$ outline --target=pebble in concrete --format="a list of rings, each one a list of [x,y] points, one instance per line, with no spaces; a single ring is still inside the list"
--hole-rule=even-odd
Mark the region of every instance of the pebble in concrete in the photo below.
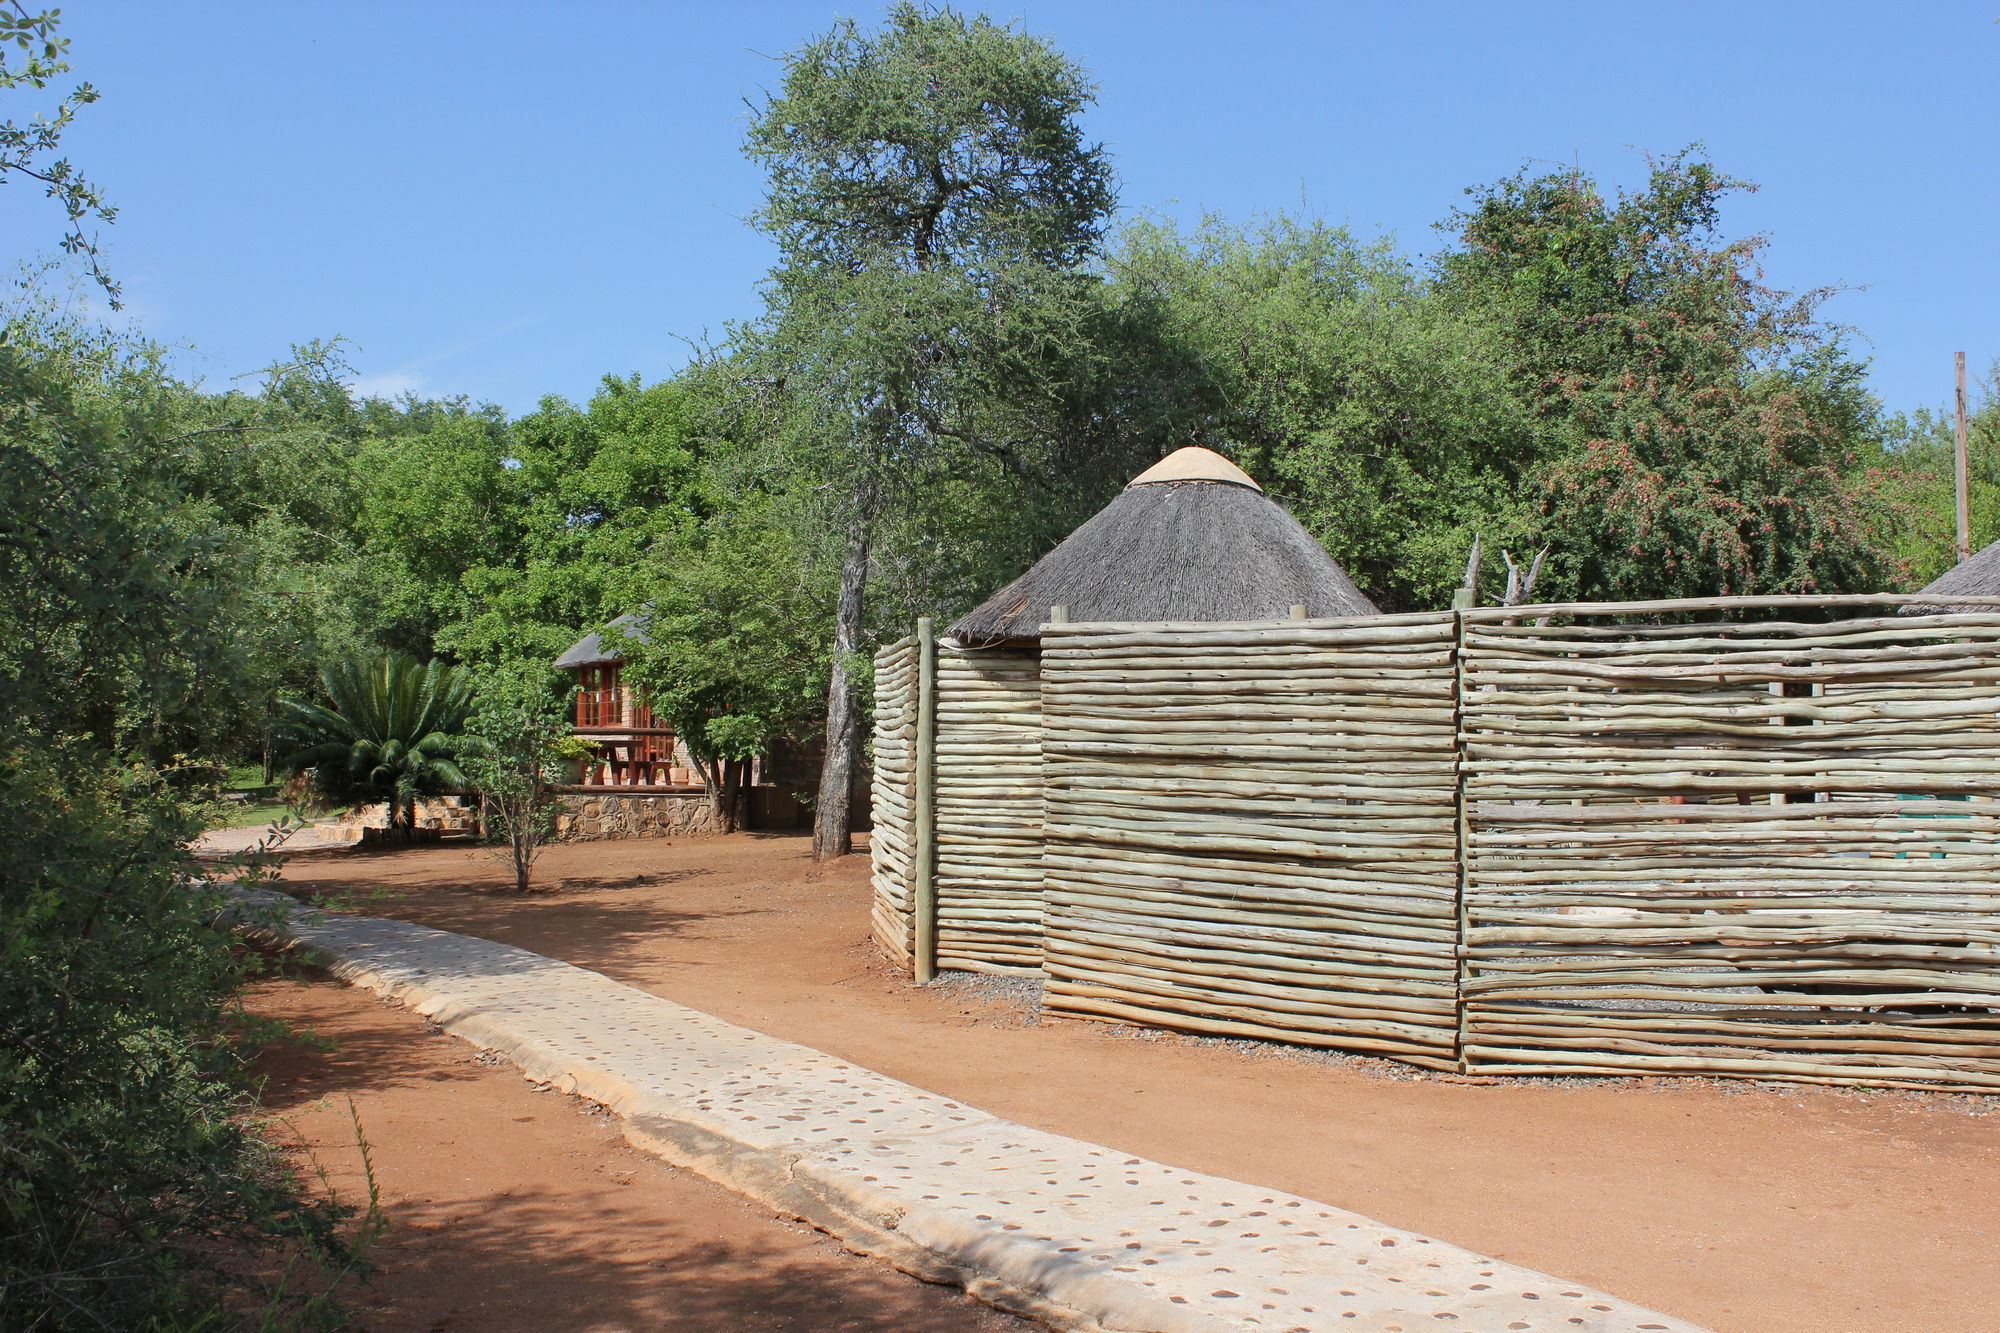
[[[621,1113],[634,1142],[818,1226],[927,1280],[955,1282],[992,1303],[1083,1333],[1364,1330],[1393,1333],[1449,1328],[1504,1333],[1702,1333],[1692,1324],[1311,1200],[1170,1166],[1008,1122],[795,1043],[779,1040],[526,950],[406,923],[307,911],[274,894],[250,893],[270,931],[317,954],[340,975],[400,1000],[464,1038],[507,1055],[530,1076],[594,1098]]]

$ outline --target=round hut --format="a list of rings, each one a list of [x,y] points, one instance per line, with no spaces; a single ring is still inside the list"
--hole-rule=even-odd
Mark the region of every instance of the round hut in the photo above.
[[[933,801],[938,966],[979,971],[1039,971],[1042,960],[1043,809],[1040,639],[1053,608],[1062,607],[1072,622],[1228,622],[1285,620],[1298,605],[1315,620],[1378,613],[1313,536],[1241,469],[1212,450],[1188,446],[1141,473],[1107,506],[1021,575],[951,627],[935,647]],[[918,799],[914,786],[919,646],[907,639],[877,655],[874,805],[876,935],[893,954],[908,958]]]
[[[948,635],[966,647],[1034,644],[1054,606],[1066,606],[1070,620],[1098,622],[1248,621],[1284,618],[1300,604],[1311,619],[1376,614],[1376,609],[1313,536],[1239,467],[1213,450],[1192,446],[1180,449],[1134,478],[1120,496],[1019,577],[949,628]]]

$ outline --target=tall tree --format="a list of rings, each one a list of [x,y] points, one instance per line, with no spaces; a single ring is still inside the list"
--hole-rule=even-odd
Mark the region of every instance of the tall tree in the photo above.
[[[1720,202],[1743,186],[1690,152],[1653,162],[1645,189],[1610,199],[1579,171],[1518,176],[1481,191],[1454,219],[1461,243],[1440,262],[1439,282],[1446,297],[1486,307],[1501,324],[1516,394],[1535,433],[1531,532],[1551,549],[1551,583],[1568,597],[1603,598],[1875,590],[1899,582],[1902,572],[1888,553],[1896,520],[1869,463],[1882,430],[1859,364],[1816,313],[1827,292],[1789,294],[1765,287],[1756,268],[1761,239],[1722,240]]]
[[[827,700],[826,756],[816,810],[814,854],[823,860],[849,851],[849,796],[859,752],[866,599],[879,536],[928,480],[976,460],[1024,471],[1018,441],[986,427],[973,405],[996,401],[996,377],[1037,381],[1078,327],[1074,297],[1090,281],[1075,271],[1096,245],[1115,198],[1105,153],[1085,138],[1078,119],[1094,92],[1081,70],[1040,39],[980,17],[902,3],[871,33],[846,20],[790,55],[780,89],[756,109],[745,150],[769,172],[769,191],[757,221],[780,245],[766,319],[749,341],[800,462],[821,473],[838,501],[824,512],[841,551]]]
[[[1108,257],[1109,299],[1127,336],[1120,348],[1137,401],[1118,405],[1140,433],[1163,445],[1202,444],[1231,454],[1282,499],[1382,607],[1400,609],[1442,605],[1461,576],[1473,532],[1494,536],[1511,523],[1530,439],[1504,373],[1505,345],[1487,311],[1444,299],[1388,240],[1363,241],[1334,225],[1280,215],[1245,226],[1210,217],[1188,231],[1148,220],[1122,229]]]

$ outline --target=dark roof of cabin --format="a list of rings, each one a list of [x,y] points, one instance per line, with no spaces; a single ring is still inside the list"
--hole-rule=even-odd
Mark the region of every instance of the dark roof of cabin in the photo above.
[[[1292,605],[1303,603],[1314,618],[1375,614],[1376,609],[1311,534],[1234,464],[1209,450],[1187,447],[1141,474],[1114,500],[1022,575],[952,626],[947,633],[970,646],[1038,640],[1052,605],[1067,605],[1072,622],[1283,620]]]
[[[621,660],[622,654],[615,649],[607,647],[603,641],[604,633],[600,630],[587,635],[572,646],[557,659],[554,665],[559,669],[578,669],[588,666]],[[612,620],[605,629],[617,628],[630,637],[644,641],[645,637],[642,617],[637,613],[629,613]]]

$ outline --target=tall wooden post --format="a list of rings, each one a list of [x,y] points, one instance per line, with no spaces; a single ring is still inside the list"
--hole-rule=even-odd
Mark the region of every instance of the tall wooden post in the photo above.
[[[1969,481],[1965,353],[1961,351],[1955,354],[1955,444],[1956,540],[1957,558],[1963,562],[1971,553],[1969,502]]]
[[[1469,936],[1471,921],[1469,906],[1470,807],[1467,794],[1466,729],[1464,715],[1466,684],[1465,647],[1467,626],[1465,613],[1475,594],[1463,589],[1454,599],[1452,618],[1452,703],[1454,743],[1455,901],[1456,916],[1453,1053],[1459,1075],[1471,1074],[1467,1051],[1467,1013],[1466,990],[1470,979]],[[1460,606],[1460,595],[1469,604]]]
[[[937,846],[935,804],[936,778],[936,646],[932,617],[918,619],[918,693],[913,822],[914,859],[912,893],[912,975],[917,984],[929,984],[936,976],[938,904],[936,890]]]

